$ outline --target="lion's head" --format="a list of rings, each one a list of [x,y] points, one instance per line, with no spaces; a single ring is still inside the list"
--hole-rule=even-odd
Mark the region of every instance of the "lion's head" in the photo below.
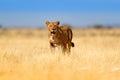
[[[55,35],[58,31],[59,26],[60,22],[59,21],[53,22],[46,21],[46,27],[47,25],[49,32],[50,30],[50,34]]]

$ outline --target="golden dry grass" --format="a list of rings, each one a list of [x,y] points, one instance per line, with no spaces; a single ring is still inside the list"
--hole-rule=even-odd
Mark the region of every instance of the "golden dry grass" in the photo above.
[[[33,29],[29,30],[25,29],[21,30],[12,29],[10,30],[0,30],[0,80],[120,80],[120,29],[102,29],[98,30],[92,29],[75,29],[73,30],[74,34],[73,43],[74,41],[76,47],[72,48],[72,52],[70,56],[66,56],[59,53],[59,49],[55,54],[50,53],[49,48],[48,41],[47,30],[41,29],[43,30],[37,30]]]

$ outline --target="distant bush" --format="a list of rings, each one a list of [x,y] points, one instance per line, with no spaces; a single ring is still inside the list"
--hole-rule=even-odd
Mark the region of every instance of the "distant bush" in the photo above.
[[[101,29],[105,27],[102,25],[94,25],[93,28],[97,29]]]
[[[2,28],[2,25],[0,25],[0,28]]]
[[[94,25],[93,28],[98,29],[104,29],[102,28],[107,29],[112,29],[114,27],[112,26],[108,26],[98,25]]]
[[[110,26],[107,26],[107,29],[112,29],[114,27]]]

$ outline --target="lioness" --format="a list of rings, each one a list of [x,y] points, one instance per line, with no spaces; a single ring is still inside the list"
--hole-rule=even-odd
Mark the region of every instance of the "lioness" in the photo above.
[[[49,40],[51,51],[52,51],[56,48],[54,47],[61,46],[62,52],[63,53],[65,54],[65,52],[70,53],[71,47],[71,46],[74,47],[74,43],[72,42],[70,41],[72,41],[72,37],[73,35],[72,31],[69,27],[65,26],[59,26],[60,22],[59,21],[53,22],[46,21],[46,23],[45,23],[48,28],[49,32]]]

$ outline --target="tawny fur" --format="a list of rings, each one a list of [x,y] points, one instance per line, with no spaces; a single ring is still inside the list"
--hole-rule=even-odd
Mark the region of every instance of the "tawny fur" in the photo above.
[[[49,40],[51,51],[52,51],[56,48],[54,47],[61,46],[62,52],[65,53],[66,52],[70,54],[71,48],[72,47],[74,47],[74,43],[70,41],[72,41],[73,34],[71,28],[70,28],[67,26],[59,26],[60,22],[59,21],[53,22],[46,21],[46,25],[48,28],[49,32],[48,36],[49,34]]]

